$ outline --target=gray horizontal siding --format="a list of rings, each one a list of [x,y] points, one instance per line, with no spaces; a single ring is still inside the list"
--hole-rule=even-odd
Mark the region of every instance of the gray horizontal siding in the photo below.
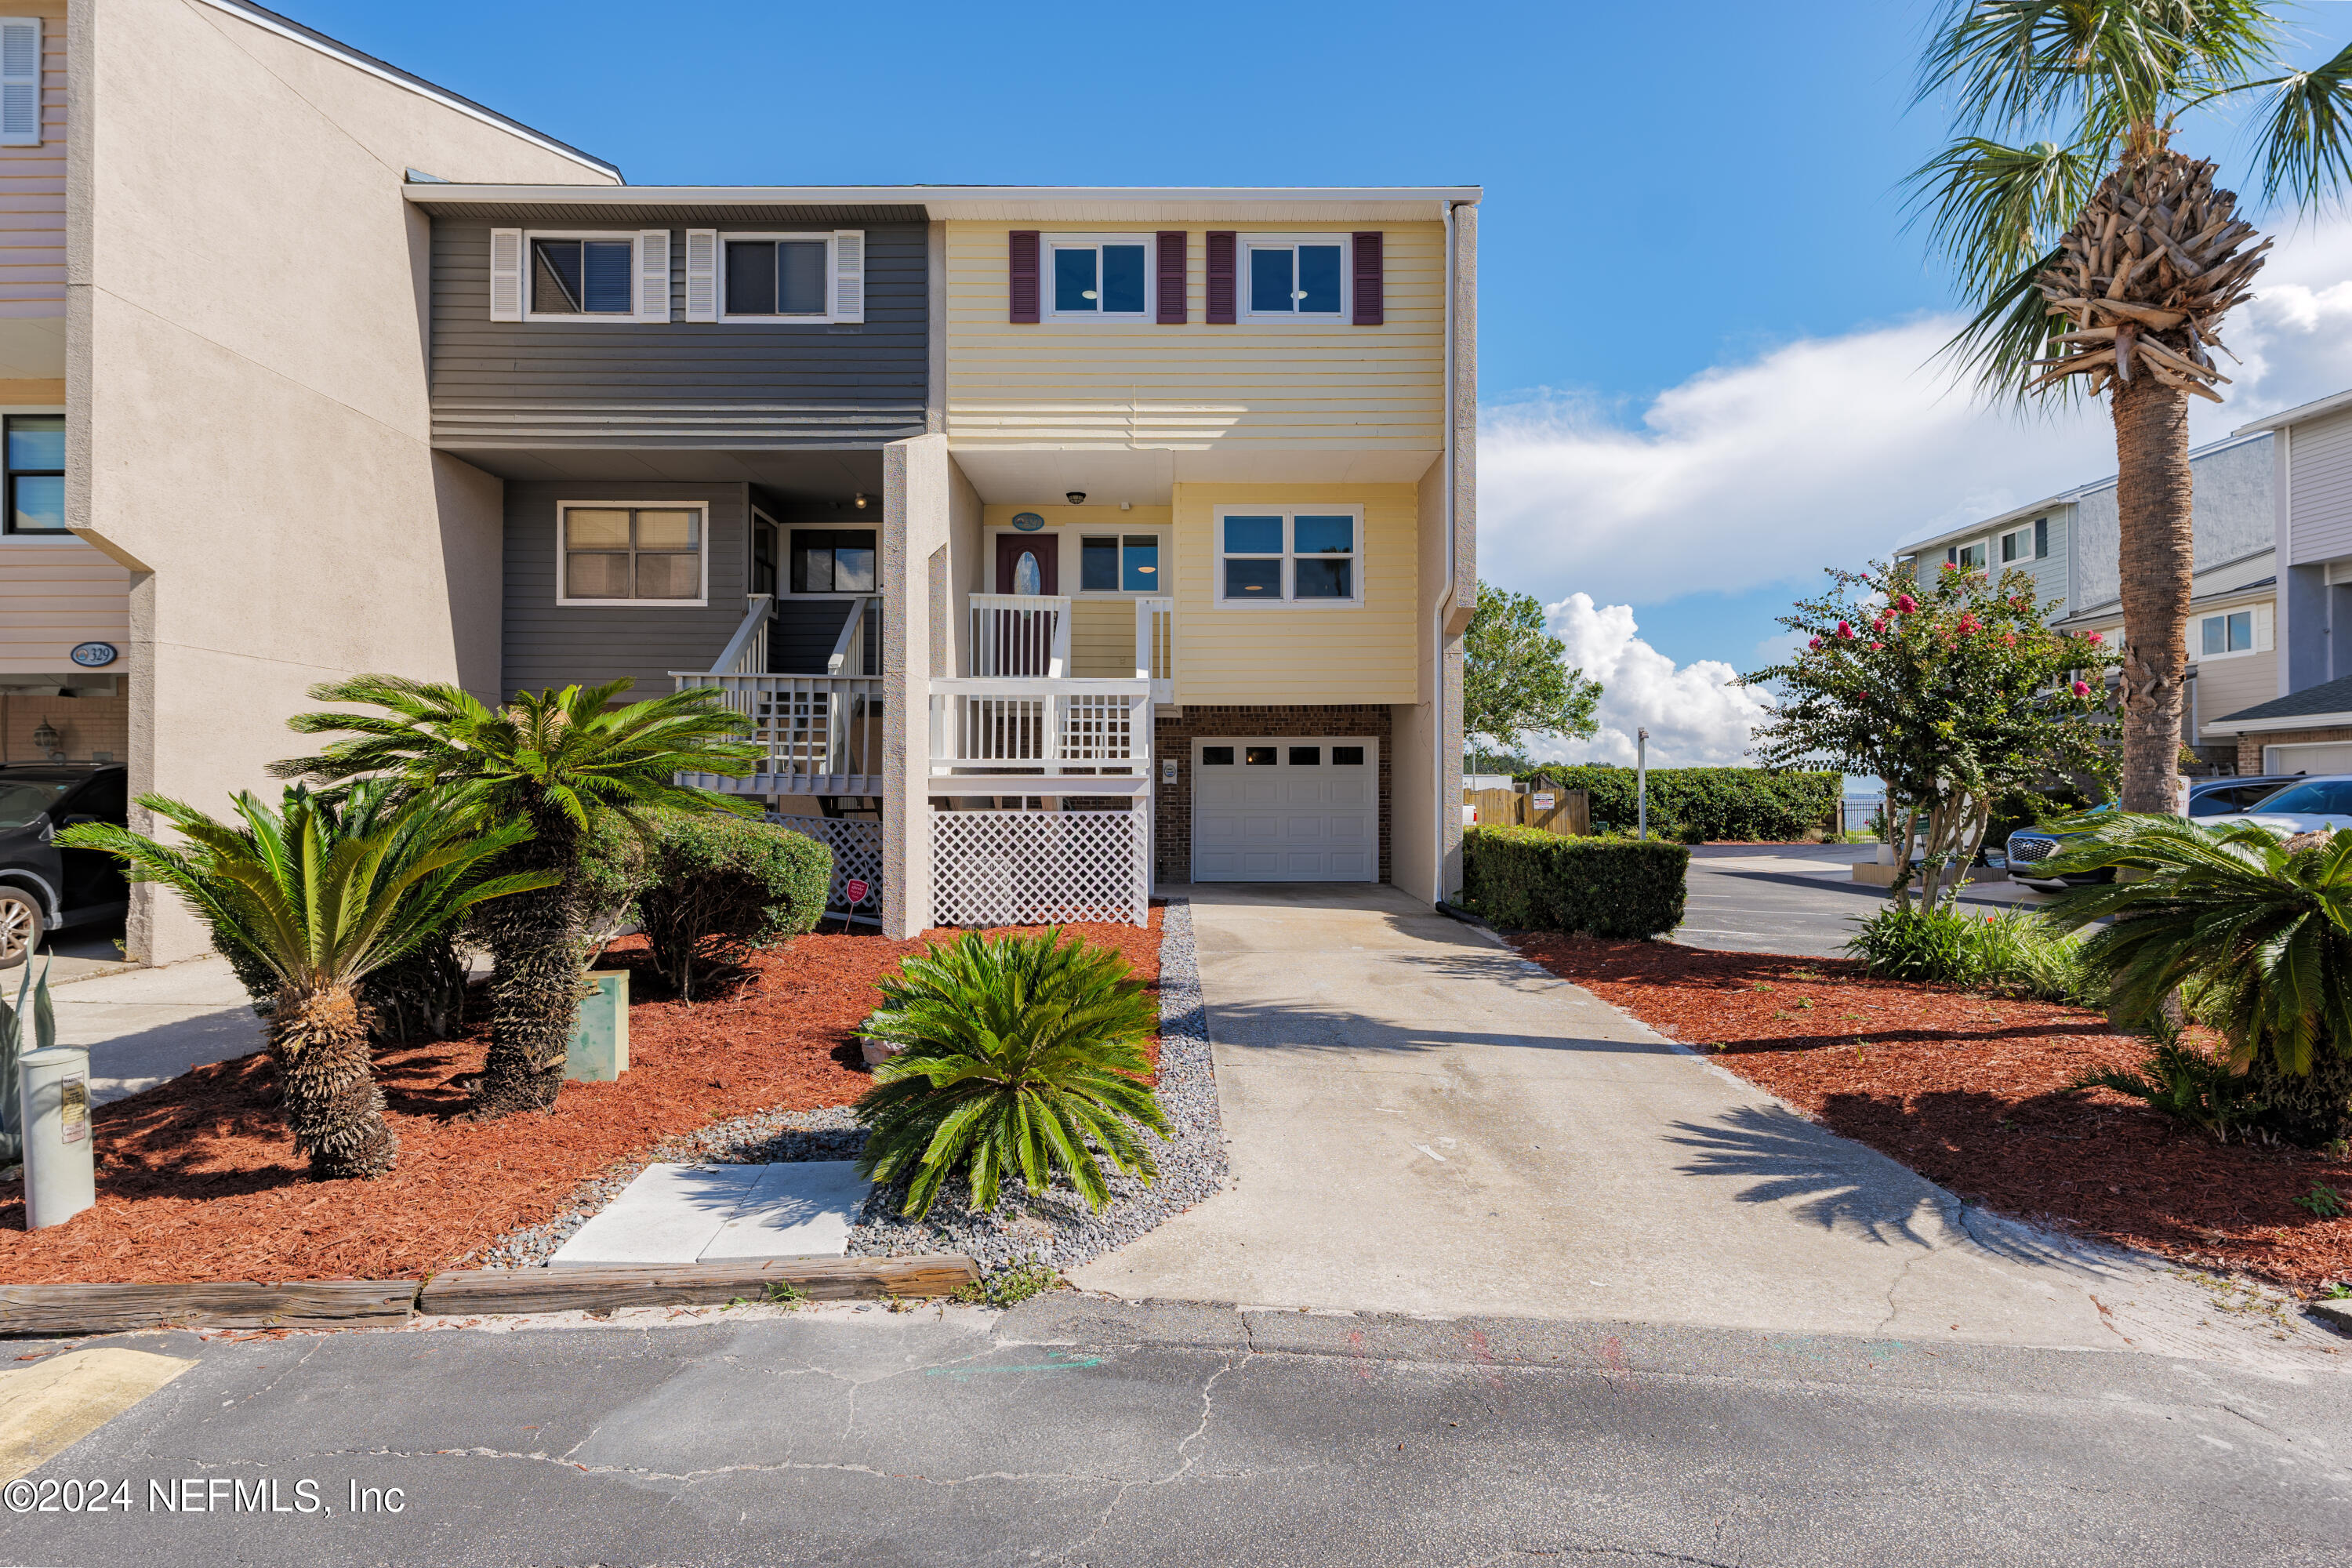
[[[796,599],[788,597],[779,601],[770,632],[769,664],[772,671],[794,674],[824,674],[830,654],[839,637],[852,602],[845,599]]]
[[[864,221],[845,215],[729,209],[741,216],[725,220],[625,210],[569,218],[537,212],[509,224],[552,227],[569,223],[627,229],[672,224],[672,321],[667,323],[514,323],[488,320],[488,219],[436,214],[432,246],[432,393],[434,441],[454,448],[717,447],[748,449],[878,445],[923,432],[929,365],[926,228],[923,223]],[[689,224],[741,231],[801,226],[860,226],[866,236],[866,320],[859,323],[769,326],[683,321],[683,228]]]
[[[505,487],[503,684],[506,692],[572,684],[597,684],[626,675],[636,682],[628,700],[672,691],[671,670],[709,670],[746,615],[748,486],[511,481]],[[556,513],[559,502],[586,500],[701,500],[709,505],[709,604],[702,607],[607,607],[559,605]]]
[[[2291,564],[2305,564],[2352,555],[2352,410],[2307,421],[2292,428],[2288,447]]]

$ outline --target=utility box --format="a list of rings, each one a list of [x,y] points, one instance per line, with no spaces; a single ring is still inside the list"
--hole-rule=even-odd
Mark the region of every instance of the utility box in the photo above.
[[[624,970],[591,971],[585,977],[596,989],[581,1003],[578,1023],[566,1050],[565,1079],[575,1081],[614,1081],[629,1068],[628,1008],[630,972]]]
[[[95,1205],[94,1151],[88,1050],[80,1047],[55,1046],[26,1052],[19,1059],[25,1136],[24,1173],[27,1231],[61,1224]]]

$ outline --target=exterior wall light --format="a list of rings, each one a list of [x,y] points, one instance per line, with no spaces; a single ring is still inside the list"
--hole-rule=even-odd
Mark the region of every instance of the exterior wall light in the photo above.
[[[1074,507],[1082,504],[1086,499],[1086,492],[1079,490],[1073,490],[1066,493],[1066,501]]]

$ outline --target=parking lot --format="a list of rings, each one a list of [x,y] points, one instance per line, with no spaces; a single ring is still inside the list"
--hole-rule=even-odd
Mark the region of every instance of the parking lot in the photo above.
[[[1835,956],[1852,933],[1852,921],[1884,904],[1885,890],[1852,880],[1851,864],[1871,857],[1871,847],[1842,845],[1694,846],[1688,878],[1685,922],[1671,939],[1695,947],[1823,956]],[[2007,881],[1972,883],[1962,894],[1962,903],[1992,910],[2018,903],[2037,907],[2050,901],[2047,897]]]

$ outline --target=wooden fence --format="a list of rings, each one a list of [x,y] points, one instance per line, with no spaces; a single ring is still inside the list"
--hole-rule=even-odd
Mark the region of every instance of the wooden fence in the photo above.
[[[1481,826],[1528,826],[1567,836],[1588,836],[1591,832],[1589,792],[1582,790],[1538,790],[1529,792],[1508,790],[1486,790],[1465,792],[1464,802],[1477,808],[1477,823]]]

